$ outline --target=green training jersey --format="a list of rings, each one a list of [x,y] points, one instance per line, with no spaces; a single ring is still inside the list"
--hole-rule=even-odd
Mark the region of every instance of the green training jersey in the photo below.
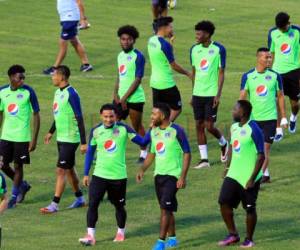
[[[150,60],[151,66],[151,71],[150,86],[155,89],[161,90],[171,88],[175,86],[175,81],[174,81],[172,69],[170,65],[172,63],[175,61],[173,53],[173,49],[170,43],[163,38],[155,35],[150,38],[148,42],[148,52]]]
[[[144,75],[145,59],[143,55],[140,51],[134,49],[127,53],[123,51],[118,55],[118,60],[119,82],[119,87],[118,94],[121,99],[125,95],[132,84],[136,78],[142,79]],[[136,103],[145,102],[145,96],[143,88],[142,88],[141,83],[136,90],[131,94],[127,100],[127,102],[132,103]]]
[[[78,124],[76,117],[82,117],[82,113],[81,108],[79,95],[76,91],[71,85],[67,85],[66,87],[61,89],[57,89],[54,96],[53,107],[53,112],[56,130],[57,141],[61,142],[76,143],[80,143],[80,136]]]
[[[190,58],[191,64],[195,70],[195,79],[193,91],[193,95],[196,96],[212,97],[216,96],[218,92],[218,88],[219,72],[220,68],[225,69],[226,63],[226,51],[224,47],[220,44],[216,42],[211,42],[209,46],[205,47],[201,44],[197,44],[192,47],[190,51]]]
[[[252,119],[258,121],[277,120],[278,115],[276,101],[277,93],[279,90],[283,90],[281,76],[277,73],[272,70],[268,69],[264,72],[259,74],[255,68],[242,75],[241,86],[241,90],[245,90],[248,95],[253,108],[252,111]]]
[[[175,124],[171,124],[165,129],[161,129],[157,127],[150,130],[150,135],[151,141],[150,152],[155,154],[155,168],[154,175],[169,175],[178,178],[181,176],[183,160],[183,153],[190,153],[190,148],[188,140],[186,135],[183,129],[179,126]]]
[[[23,85],[15,90],[11,89],[10,85],[7,85],[0,88],[0,111],[2,111],[4,115],[2,128],[1,139],[16,142],[27,142],[31,141],[31,118],[32,112],[39,113],[39,105],[37,97],[33,89],[27,85]]]
[[[237,181],[241,186],[245,187],[253,172],[255,168],[258,153],[264,153],[264,138],[262,132],[258,126],[255,121],[250,121],[242,126],[239,125],[239,123],[236,123],[231,126],[231,136],[232,156],[230,166],[228,172],[226,176],[231,178]],[[259,180],[262,176],[262,169],[258,174],[255,181]]]
[[[299,46],[300,40],[300,28],[294,25],[291,25],[287,32],[281,32],[278,28],[274,28],[269,31],[268,40],[268,45],[271,52],[275,54],[275,57],[272,69],[280,74],[283,74],[299,68],[300,68],[300,62],[299,58],[300,54]]]

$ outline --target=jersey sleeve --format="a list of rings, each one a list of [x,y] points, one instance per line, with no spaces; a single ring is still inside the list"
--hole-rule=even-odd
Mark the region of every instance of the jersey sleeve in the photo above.
[[[94,129],[92,129],[90,133],[88,147],[85,158],[84,167],[84,176],[88,176],[89,174],[90,168],[91,168],[94,157],[94,156],[96,149],[96,142],[93,135],[94,131]]]
[[[219,48],[220,60],[219,67],[223,69],[225,69],[226,65],[226,50],[224,46],[220,44],[217,44],[217,45]]]
[[[30,103],[33,111],[34,112],[36,113],[40,111],[39,104],[36,93],[35,92],[32,88],[26,85],[24,85],[24,88],[29,91],[30,98],[29,96]]]
[[[251,121],[249,124],[252,129],[252,133],[251,136],[254,143],[256,147],[258,153],[264,154],[264,138],[263,134],[261,130],[258,126],[254,121]]]
[[[283,91],[283,87],[282,78],[278,73],[277,75],[277,79],[276,90],[279,91]]]
[[[191,153],[190,146],[185,132],[184,129],[177,125],[173,124],[172,126],[177,132],[176,137],[180,145],[183,152],[186,153]]]
[[[196,45],[193,45],[190,49],[190,63],[192,66],[196,66],[194,65],[193,54],[193,50]]]
[[[136,63],[135,61],[136,66],[135,77],[142,78],[143,78],[144,74],[145,60],[145,59],[144,55],[140,52],[136,52],[137,54]]]
[[[299,37],[299,45],[300,43],[300,27],[295,25],[292,25],[292,28],[298,31]]]
[[[170,64],[174,62],[175,60],[173,52],[173,49],[170,43],[169,43],[164,39],[161,37],[159,37],[159,40],[161,44],[161,49],[167,58]]]
[[[275,51],[274,40],[273,42],[272,35],[272,31],[275,29],[271,29],[268,34],[268,47],[270,51],[270,52],[274,53]]]
[[[247,85],[248,78],[248,74],[246,73],[244,74],[243,75],[241,79],[241,85],[240,90],[244,90],[248,91],[248,83]]]

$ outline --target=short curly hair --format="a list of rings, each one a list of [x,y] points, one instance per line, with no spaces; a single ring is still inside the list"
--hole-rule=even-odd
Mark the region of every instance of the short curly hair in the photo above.
[[[214,34],[215,28],[214,24],[210,21],[206,20],[204,20],[200,22],[195,25],[195,30],[198,31],[204,31],[210,34],[211,37]]]
[[[130,36],[135,40],[139,37],[139,33],[137,29],[135,29],[137,28],[131,25],[126,25],[124,26],[123,26],[119,28],[117,33],[118,37],[120,37],[124,34],[126,34]]]

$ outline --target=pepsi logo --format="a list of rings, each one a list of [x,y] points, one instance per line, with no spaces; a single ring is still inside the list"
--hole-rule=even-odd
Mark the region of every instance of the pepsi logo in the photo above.
[[[233,147],[234,152],[239,153],[241,148],[240,142],[238,140],[234,140],[232,147]]]
[[[265,97],[268,93],[268,90],[266,86],[264,85],[259,85],[256,89],[256,94],[261,97]]]
[[[119,69],[119,73],[122,77],[123,76],[127,73],[127,70],[126,65],[122,64],[123,65],[120,65]]]
[[[280,47],[282,53],[285,54],[285,55],[290,53],[291,51],[291,46],[289,44],[285,43],[281,45],[281,49]]]
[[[208,70],[209,66],[209,64],[208,60],[204,59],[202,59],[200,63],[200,68],[203,72],[204,71]]]
[[[8,113],[13,116],[17,115],[17,114],[19,110],[19,108],[17,104],[13,103],[11,104],[9,104],[7,108]]]
[[[59,107],[58,103],[56,101],[53,105],[53,113],[56,115],[58,113]]]
[[[165,152],[165,144],[162,142],[158,142],[156,145],[156,151],[159,155],[163,155]]]
[[[105,151],[109,153],[113,153],[115,152],[117,148],[116,143],[112,140],[107,140],[104,144],[104,149],[107,150]]]

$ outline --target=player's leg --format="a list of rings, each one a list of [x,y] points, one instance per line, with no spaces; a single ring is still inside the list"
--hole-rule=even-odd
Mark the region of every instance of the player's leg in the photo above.
[[[82,238],[79,239],[79,242],[84,245],[94,245],[96,244],[95,233],[96,224],[98,220],[98,208],[102,200],[107,189],[107,180],[93,175],[92,178],[91,182],[89,186],[89,199],[87,217],[87,231],[86,235]]]
[[[129,116],[133,127],[138,134],[142,136],[145,136],[145,131],[142,120],[143,114],[143,105],[145,104],[139,103],[129,108]],[[140,158],[139,156],[138,163],[143,163],[144,160],[147,156],[147,147],[141,147]]]
[[[127,179],[124,179],[120,180],[110,180],[108,183],[107,190],[108,194],[108,198],[114,206],[115,208],[115,214],[117,225],[117,231],[114,240],[114,242],[121,242],[125,240],[125,230],[127,217],[127,213],[125,208],[126,202],[126,197]]]
[[[10,209],[15,207],[17,202],[17,198],[20,192],[20,187],[22,183],[23,179],[23,164],[21,163],[14,163],[14,167],[15,171],[12,190],[12,195],[10,200],[8,204],[8,208]]]
[[[159,0],[160,10],[160,17],[166,17],[168,14],[168,0]]]
[[[160,9],[159,4],[159,0],[152,0],[152,6],[151,4],[152,8],[153,20],[157,19],[158,17],[159,19]]]
[[[14,169],[11,168],[9,164],[6,164],[2,166],[1,169],[5,174],[7,176],[8,176],[13,182],[15,173]]]
[[[296,131],[296,127],[297,115],[299,111],[299,104],[298,97],[296,100],[296,98],[294,99],[290,99],[291,113],[289,125],[289,132],[291,133],[295,133]]]
[[[182,105],[181,96],[177,86],[174,86],[174,87],[161,91],[160,94],[161,102],[167,103],[170,107],[171,111],[170,116],[170,121],[173,122],[174,122],[181,113],[182,111]]]
[[[87,54],[83,45],[80,41],[77,35],[71,39],[70,40],[70,41],[76,52],[80,58],[82,64],[80,70],[83,72],[91,71],[93,68],[91,64],[89,64],[89,60],[88,59]]]
[[[74,166],[73,168],[67,170],[67,174],[68,182],[69,182],[71,186],[73,191],[76,198],[74,202],[68,207],[70,208],[77,208],[85,206],[85,200],[81,189],[80,186],[79,178],[76,170]]]

